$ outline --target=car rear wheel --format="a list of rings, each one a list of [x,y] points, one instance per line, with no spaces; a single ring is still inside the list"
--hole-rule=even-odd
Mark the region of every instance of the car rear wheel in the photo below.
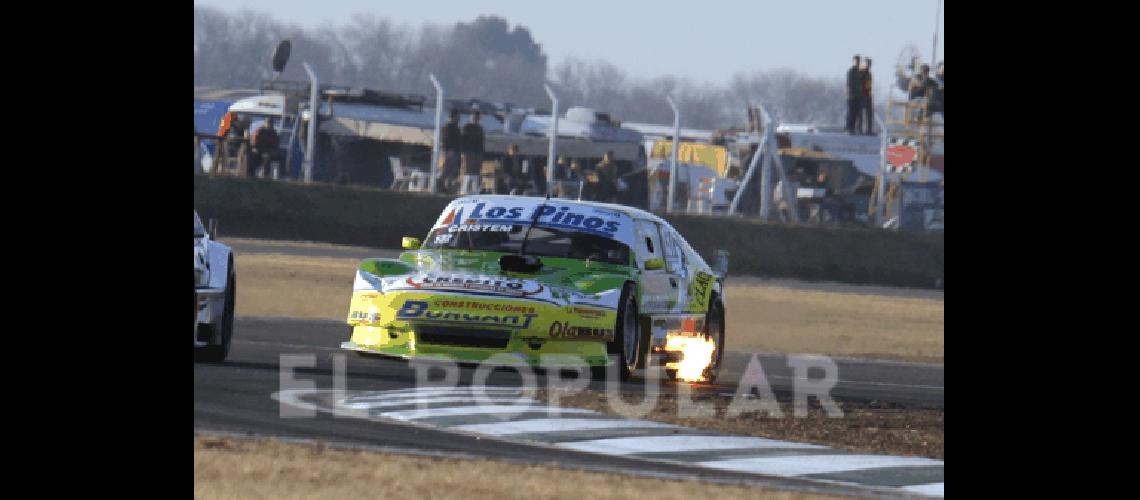
[[[714,341],[716,346],[712,358],[712,362],[706,369],[704,373],[707,382],[714,382],[718,376],[725,349],[725,313],[723,304],[718,297],[714,295],[711,302],[706,318],[705,325],[705,333],[706,337]]]
[[[724,312],[724,305],[717,296],[713,295],[711,299],[711,304],[706,315],[704,338],[713,340],[715,344],[710,365],[703,371],[704,382],[711,383],[716,380],[723,359],[725,331]],[[678,369],[666,369],[665,374],[669,380],[677,380]]]

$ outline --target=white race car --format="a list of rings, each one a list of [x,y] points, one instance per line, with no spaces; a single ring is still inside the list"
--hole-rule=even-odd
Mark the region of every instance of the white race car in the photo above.
[[[212,220],[208,232],[195,210],[194,223],[194,332],[195,361],[221,362],[228,354],[233,334],[233,324],[236,290],[236,279],[231,248],[216,241],[216,226]]]

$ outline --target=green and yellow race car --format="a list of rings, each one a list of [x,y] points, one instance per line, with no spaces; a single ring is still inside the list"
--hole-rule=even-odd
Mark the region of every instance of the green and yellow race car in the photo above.
[[[721,255],[715,272],[666,221],[645,211],[618,205],[531,197],[479,195],[455,199],[444,210],[424,241],[404,236],[404,251],[397,259],[363,259],[356,273],[348,319],[352,337],[340,347],[364,353],[409,358],[431,358],[473,363],[509,359],[541,367],[592,367],[600,374],[615,361],[624,380],[653,359],[671,377],[689,381],[712,381],[718,372],[725,346],[725,312],[722,287],[728,260]]]

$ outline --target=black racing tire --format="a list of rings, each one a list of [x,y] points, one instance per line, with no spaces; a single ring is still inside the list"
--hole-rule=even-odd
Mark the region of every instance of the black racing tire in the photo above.
[[[230,269],[227,277],[226,292],[222,319],[216,327],[220,327],[220,344],[201,347],[196,350],[196,360],[204,362],[223,362],[228,355],[232,341],[234,316],[236,297],[236,277],[231,260]]]
[[[620,375],[620,380],[624,381],[630,378],[645,354],[645,343],[642,337],[634,285],[628,282],[624,287],[619,301],[614,340],[607,344],[607,351],[611,359],[616,358]],[[592,367],[592,376],[597,379],[605,379],[606,367]]]
[[[197,284],[197,275],[195,275],[194,284],[193,283],[194,291],[194,333],[196,337],[197,331],[197,325],[198,307]]]
[[[716,346],[713,355],[713,361],[711,365],[707,367],[704,374],[707,383],[715,382],[721,368],[725,349],[725,309],[723,304],[718,296],[714,294],[711,298],[709,309],[706,316],[705,327],[705,332],[706,338],[710,338],[715,342]]]

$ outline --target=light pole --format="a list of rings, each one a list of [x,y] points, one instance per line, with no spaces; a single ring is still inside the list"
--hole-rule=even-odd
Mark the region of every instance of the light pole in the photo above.
[[[307,144],[303,166],[304,182],[309,184],[312,180],[316,143],[316,135],[319,110],[319,82],[317,76],[309,64],[306,61],[303,66],[309,77],[311,82],[310,93],[310,118],[307,137]]]
[[[889,137],[889,132],[880,117],[876,116],[875,118],[879,125],[882,135],[880,147],[880,165],[876,193],[876,202],[875,213],[876,217],[875,224],[881,226],[883,220],[886,203],[885,199],[886,193],[886,184],[889,180],[887,173],[887,150]]]
[[[680,139],[680,113],[671,96],[667,94],[666,99],[673,111],[674,115],[674,122],[670,176],[668,192],[668,199],[666,203],[666,213],[670,215],[673,211],[676,177],[678,160],[678,151]]]
[[[554,178],[554,166],[556,159],[556,147],[558,128],[558,99],[548,84],[544,84],[544,88],[552,102],[552,123],[550,131],[550,138],[548,150],[548,157],[546,173],[547,181],[547,194],[551,193],[551,189]]]
[[[429,73],[429,77],[436,90],[436,102],[435,125],[431,159],[430,174],[430,191],[435,194],[438,174],[438,163],[440,147],[441,124],[443,105],[443,90],[437,79],[433,73]]]

